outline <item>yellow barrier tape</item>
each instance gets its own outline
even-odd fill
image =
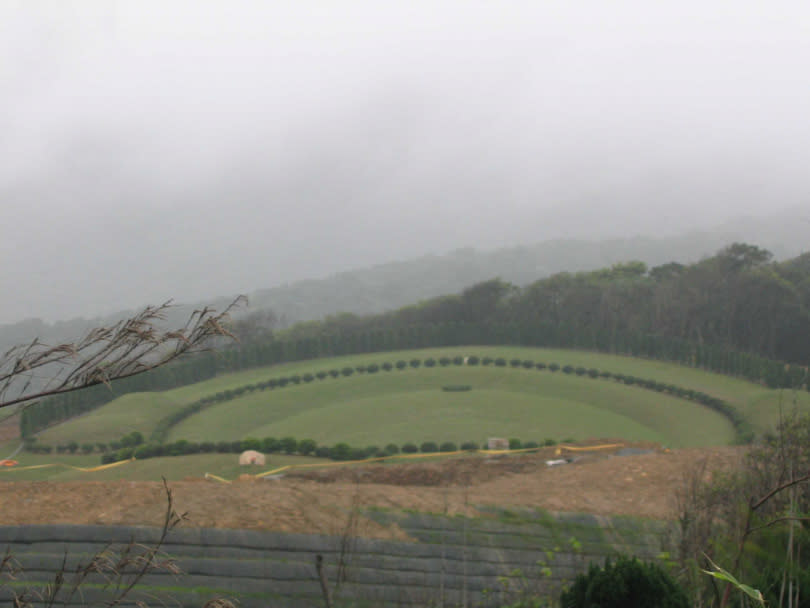
[[[574,451],[591,451],[605,449],[609,449],[625,447],[623,443],[617,443],[615,444],[607,444],[592,446],[567,446],[563,445],[559,446],[560,449]]]
[[[64,463],[50,463],[35,465],[31,465],[11,467],[0,469],[0,471],[6,471],[10,472],[15,471],[20,471],[40,469],[44,468],[57,467],[89,473],[108,469],[120,466],[134,461],[136,459],[132,458],[131,459],[118,461],[94,467],[80,467]]]
[[[231,481],[223,478],[219,476],[212,474],[206,472],[204,477],[206,478],[204,479],[213,479],[220,482],[229,484],[232,483]]]

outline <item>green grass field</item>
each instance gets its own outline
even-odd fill
[[[634,387],[545,371],[489,367],[461,367],[451,366],[343,377],[253,394],[213,407],[185,421],[174,430],[172,439],[213,440],[286,435],[312,438],[325,443],[345,440],[360,445],[410,441],[479,440],[491,435],[517,436],[525,440],[568,437],[609,436],[657,440],[674,446],[722,444],[733,438],[732,429],[720,416],[698,405]],[[512,347],[466,347],[370,354],[299,362],[230,374],[167,392],[128,394],[86,415],[40,433],[41,442],[54,445],[71,440],[107,442],[135,429],[148,436],[161,418],[169,412],[206,395],[279,376],[404,359],[476,354],[482,356],[526,359],[600,369],[665,382],[708,393],[731,402],[760,430],[771,427],[777,418],[780,401],[788,408],[794,398],[801,409],[810,410],[810,395],[782,393],[752,383],[663,362],[586,352]],[[439,390],[443,384],[471,384],[475,389],[468,393],[446,393]]]

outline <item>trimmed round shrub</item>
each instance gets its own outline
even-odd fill
[[[305,383],[309,383],[313,381],[315,378],[313,374],[311,373],[305,373],[302,377],[302,378]]]
[[[352,448],[346,443],[341,442],[333,446],[330,450],[330,457],[334,460],[340,461],[345,460],[350,460],[352,457]]]
[[[373,446],[368,446],[363,449],[363,454],[365,458],[371,458],[384,455],[378,446]]]
[[[429,368],[435,367],[437,362],[434,358],[429,358],[424,361],[425,368],[426,367],[431,367]]]
[[[421,360],[417,358],[413,358],[415,359],[411,359],[409,363],[412,368],[416,368],[420,367],[421,363]]]
[[[298,442],[297,450],[299,454],[304,455],[309,455],[315,452],[317,448],[317,444],[314,440],[310,439],[303,439]]]
[[[364,365],[359,365],[355,368],[358,373],[364,373],[367,371],[367,367]]]
[[[525,360],[522,362],[522,366],[526,369],[533,369],[535,365],[533,361],[529,360]]]
[[[419,450],[418,446],[412,443],[405,443],[402,447],[402,453],[409,454],[417,453]]]
[[[560,370],[560,365],[556,363],[551,363],[548,365],[548,369],[552,372],[556,372]]]
[[[290,377],[290,381],[294,384],[296,384],[296,385],[301,383],[301,376],[296,374]]]
[[[485,366],[491,365],[494,361],[493,357],[486,356],[481,359],[481,364]]]
[[[393,370],[393,365],[389,362],[385,362],[381,364],[381,368],[385,371],[389,372]]]
[[[509,441],[509,449],[512,450],[517,450],[522,448],[522,443],[520,439],[516,438],[510,438]]]
[[[480,361],[480,357],[473,355],[472,355],[467,358],[467,364],[470,365],[478,365]]]
[[[541,370],[543,370],[547,368],[547,365],[543,362],[537,362],[535,365],[536,369]]]
[[[599,376],[602,378],[607,379],[611,378],[612,376],[611,372],[602,370],[602,371],[599,372]]]
[[[262,440],[261,452],[266,453],[275,453],[281,451],[281,444],[279,440],[273,437],[267,437]]]
[[[472,390],[471,385],[446,385],[442,387],[442,391],[449,392],[466,392]]]
[[[562,367],[562,369],[563,373],[568,374],[572,374],[574,371],[574,367],[571,365],[566,365]]]
[[[348,366],[343,368],[342,367],[341,374],[345,376],[350,376],[355,372],[354,368]]]
[[[261,451],[262,447],[262,441],[257,438],[244,438],[241,443],[241,450],[243,451],[250,450]]]
[[[328,375],[329,374],[325,371],[319,371],[314,375],[320,380],[324,380]]]
[[[292,437],[285,437],[280,440],[280,444],[281,450],[287,454],[295,454],[297,450],[298,443],[296,439]]]
[[[403,360],[398,360],[395,365],[396,369],[400,370],[404,370],[407,366],[407,362]]]
[[[540,447],[538,442],[534,441],[529,441],[525,443],[524,442],[523,447],[525,449],[532,449]]]
[[[547,438],[543,441],[542,445],[547,447],[556,445],[557,441],[551,438]]]
[[[635,608],[689,608],[689,601],[685,592],[669,573],[658,564],[653,562],[645,563],[634,557],[620,556],[613,561],[607,560],[604,566],[590,565],[588,572],[577,576],[570,588],[563,591],[560,597],[560,605],[569,608],[625,608],[631,606]]]
[[[378,364],[374,363],[367,366],[367,371],[370,375],[371,374],[379,372],[380,368]]]
[[[315,456],[321,458],[331,458],[331,448],[327,446],[318,446],[315,450]]]
[[[340,371],[336,369],[332,369],[327,373],[333,378],[338,378],[340,375]]]
[[[500,367],[505,367],[507,364],[506,359],[501,357],[499,357],[494,360],[494,365]]]
[[[426,441],[421,444],[420,448],[420,452],[425,453],[434,453],[438,452],[438,446],[435,442],[431,441]]]
[[[478,450],[479,446],[476,442],[472,441],[466,441],[461,444],[460,449],[463,450]]]
[[[277,383],[279,387],[285,387],[289,382],[289,378],[285,377],[282,377],[277,379]]]
[[[457,451],[457,445],[453,442],[448,441],[442,443],[439,447],[439,452],[453,452]]]
[[[575,369],[575,374],[579,376],[584,376],[587,372],[586,368],[580,366]]]
[[[509,361],[510,366],[514,368],[520,367],[522,365],[522,361],[518,358],[514,358]]]
[[[454,365],[459,366],[463,365],[464,363],[464,357],[462,356],[456,356],[452,360]]]
[[[397,454],[400,452],[400,448],[396,444],[390,443],[385,447],[385,453],[389,455],[392,455]]]
[[[444,356],[439,358],[439,364],[442,366],[449,366],[452,362],[450,358],[446,356]]]

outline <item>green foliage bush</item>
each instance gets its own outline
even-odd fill
[[[400,451],[400,447],[393,443],[389,443],[385,448],[385,452],[390,455],[398,454]]]
[[[403,360],[400,360],[396,362],[395,367],[399,370],[404,370],[407,366],[407,362]]]
[[[409,363],[412,368],[418,368],[421,364],[421,360],[417,358],[412,358]]]
[[[426,441],[421,444],[420,448],[420,452],[425,453],[434,453],[438,452],[438,446],[435,442],[431,441]]]
[[[559,364],[552,362],[554,363],[549,364],[548,368],[551,372],[555,372],[559,371],[560,367],[560,365]]]
[[[347,366],[342,369],[341,372],[344,376],[351,376],[354,372],[355,370],[351,367]]]
[[[455,356],[452,361],[454,365],[459,366],[463,365],[464,363],[464,358],[461,356]]]
[[[539,370],[543,370],[547,368],[547,365],[543,362],[537,362],[535,365],[535,367]]]
[[[609,558],[603,567],[591,564],[587,573],[578,575],[571,587],[563,591],[560,597],[561,608],[689,608],[689,602],[686,594],[680,586],[662,567],[655,563],[644,563],[635,558],[620,556],[612,562]]]
[[[476,442],[472,441],[467,441],[462,443],[460,447],[462,451],[463,450],[478,450],[479,446]]]
[[[566,365],[562,367],[562,369],[563,373],[571,375],[574,371],[574,367],[571,365]]]
[[[402,453],[409,454],[417,453],[419,450],[418,446],[417,446],[413,443],[408,442],[410,443],[407,443],[403,444],[402,449]]]
[[[439,447],[439,452],[453,452],[457,451],[457,447],[455,443],[450,441],[447,441],[442,443]]]
[[[385,371],[389,371],[388,372],[392,371],[393,367],[393,365],[389,362],[385,362],[381,364],[381,368]]]
[[[506,359],[502,357],[497,357],[494,361],[495,366],[501,367],[505,367],[507,364]]]
[[[434,358],[429,358],[424,361],[424,363],[425,367],[429,367],[430,368],[435,367],[437,362]]]
[[[522,361],[518,358],[514,358],[509,361],[510,366],[514,368],[520,367],[522,365]]]
[[[317,443],[311,439],[303,439],[298,442],[297,450],[299,454],[306,456],[314,453],[317,447]]]
[[[520,439],[516,438],[510,438],[509,441],[509,449],[512,450],[516,450],[521,449],[522,445],[522,443]]]
[[[442,391],[449,392],[466,392],[472,390],[472,387],[469,385],[446,385],[442,387]]]
[[[494,361],[493,357],[486,356],[481,359],[481,364],[485,366],[491,365]]]
[[[470,365],[475,366],[473,365],[478,365],[480,361],[479,357],[474,355],[470,355],[467,360],[467,364]]]
[[[371,374],[379,372],[380,368],[378,364],[374,363],[367,366],[367,371],[370,375]]]
[[[535,365],[533,361],[529,360],[525,360],[521,362],[524,369],[533,369]]]

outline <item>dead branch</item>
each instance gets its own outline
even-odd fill
[[[193,312],[183,328],[167,330],[160,327],[172,305],[171,300],[159,306],[150,306],[134,316],[110,326],[94,328],[77,342],[48,346],[35,338],[29,343],[12,347],[0,359],[0,408],[26,402],[52,395],[69,392],[99,384],[109,385],[112,381],[140,374],[164,365],[183,355],[206,350],[214,338],[236,339],[227,328],[227,323],[234,308],[246,302],[245,296],[239,296],[221,313],[207,307]],[[48,382],[36,382],[47,377]]]

